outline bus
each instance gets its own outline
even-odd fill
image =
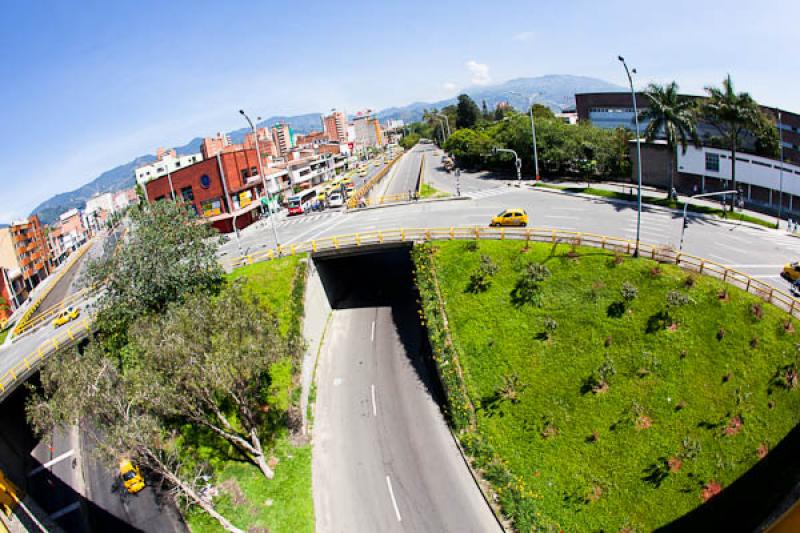
[[[292,215],[303,214],[303,213],[311,210],[311,206],[319,191],[316,189],[305,189],[293,195],[288,198],[288,215]]]

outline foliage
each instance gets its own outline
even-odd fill
[[[503,384],[503,376],[516,376],[527,388],[516,396],[518,402],[502,401],[499,408],[475,410],[476,432],[461,433],[460,441],[496,494],[504,514],[512,520],[515,530],[618,531],[630,526],[647,532],[666,525],[701,504],[702,483],[712,480],[727,488],[756,462],[759,443],[777,444],[800,420],[800,389],[783,383],[797,383],[793,369],[797,338],[784,332],[785,313],[763,303],[764,317],[741,328],[729,328],[723,343],[715,340],[718,327],[740,322],[760,299],[729,286],[729,299],[724,303],[717,298],[722,282],[698,275],[690,292],[692,301],[671,311],[680,315],[681,328],[646,334],[647,318],[664,308],[669,291],[685,291],[686,273],[671,265],[661,265],[662,274],[654,279],[648,271],[658,264],[645,258],[629,258],[612,268],[613,253],[577,247],[580,261],[561,261],[572,247],[505,241],[481,241],[479,253],[490,256],[499,267],[488,290],[475,295],[463,292],[465,281],[480,263],[480,254],[465,253],[462,242],[427,244],[427,267],[437,279],[467,397],[448,396],[448,404],[466,404],[492,398]],[[509,295],[524,268],[519,252],[527,246],[523,259],[547,265],[552,275],[542,284],[547,296],[540,307],[509,307]],[[625,280],[639,288],[632,312],[613,320],[603,310],[621,297],[618,289]],[[611,388],[604,394],[580,394],[587,376],[599,372],[608,357],[617,373],[602,371]],[[673,469],[657,488],[643,479],[648,466],[673,458]],[[558,321],[557,342],[538,342],[546,317]],[[758,484],[751,492],[762,502],[778,497],[773,486]],[[724,429],[737,414],[741,423],[736,437],[724,436]],[[606,286],[592,303],[583,296],[594,283]],[[440,372],[451,372],[451,359],[443,360],[434,347]],[[730,382],[722,383],[719,376],[733,371],[733,382],[746,394],[737,394]],[[558,438],[541,438],[549,423],[558,428]],[[427,322],[430,308],[440,304],[425,301],[423,311]],[[760,338],[757,349],[748,345],[754,335]],[[586,441],[595,432],[603,437]],[[603,487],[598,499],[594,486]],[[646,379],[638,371],[648,369]]]
[[[399,143],[405,150],[409,150],[419,142],[421,138],[419,134],[415,133],[410,133],[403,136]]]
[[[498,267],[490,257],[482,254],[480,260],[478,267],[471,275],[467,289],[468,292],[476,293],[483,292],[488,289],[491,284],[491,278],[497,273]]]
[[[457,128],[471,128],[476,124],[481,116],[480,110],[472,98],[465,94],[460,94],[457,99],[457,115],[455,126]]]
[[[550,276],[550,271],[545,265],[537,263],[529,263],[524,269],[511,292],[512,303],[518,306],[528,304],[539,306],[541,305],[541,284],[546,278]]]
[[[620,292],[622,299],[626,306],[631,304],[634,299],[638,296],[638,290],[636,286],[629,282],[625,281],[620,288]]]
[[[450,136],[443,146],[443,149],[453,156],[456,163],[462,167],[472,167],[480,165],[486,154],[491,151],[492,141],[486,133],[470,129],[459,129]]]
[[[172,202],[155,202],[130,211],[128,234],[115,254],[106,254],[103,259],[89,263],[86,284],[104,286],[97,303],[98,312],[95,321],[100,336],[108,349],[116,353],[127,344],[127,327],[143,315],[163,312],[170,303],[183,301],[186,296],[194,292],[216,292],[222,284],[222,271],[215,256],[219,241],[215,238],[216,232],[207,224],[198,222],[195,216],[182,206]]]

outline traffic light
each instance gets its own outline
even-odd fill
[[[0,469],[0,509],[8,516],[10,516],[13,510],[19,502],[18,490],[16,486],[7,479],[4,473]]]

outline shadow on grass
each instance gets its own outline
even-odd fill
[[[752,531],[758,529],[761,524],[776,511],[778,506],[800,480],[800,456],[797,452],[800,447],[800,425],[798,425],[762,460],[719,494],[706,503],[658,530],[666,532],[701,531]],[[710,480],[701,480],[701,484]],[[698,499],[700,491],[698,487]]]

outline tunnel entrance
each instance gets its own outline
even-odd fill
[[[411,256],[411,243],[388,247],[378,247],[356,253],[337,255],[315,255],[313,260],[329,302],[333,311],[358,308],[389,308],[395,329],[403,345],[404,351],[422,383],[445,416],[445,397],[433,360],[427,332],[420,322],[418,292],[414,283],[414,268]]]

